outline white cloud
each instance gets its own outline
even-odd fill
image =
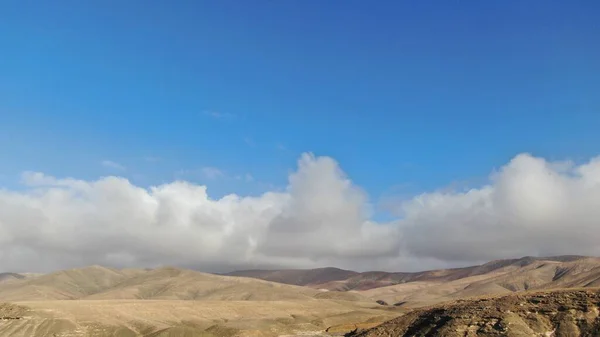
[[[600,255],[600,157],[580,166],[553,163],[525,154],[516,157],[490,177],[488,185],[465,192],[435,192],[419,195],[397,206],[402,215],[391,223],[377,223],[371,220],[370,207],[365,193],[351,182],[332,158],[303,154],[285,191],[266,193],[258,197],[226,196],[220,199],[210,199],[206,187],[182,181],[177,181],[147,189],[136,186],[124,178],[108,177],[93,181],[54,178],[40,173],[24,173],[23,180],[29,188],[20,191],[0,190],[0,268],[4,270],[31,271],[55,269],[95,263],[119,266],[148,266],[168,264],[196,267],[211,271],[221,271],[235,268],[280,266],[301,268],[330,265],[363,270],[367,269],[412,270],[472,263],[493,259],[529,255],[584,254]]]
[[[491,175],[489,185],[463,193],[428,193],[416,197],[402,206],[404,220],[399,223],[406,254],[452,261],[472,261],[532,255],[585,254],[596,255],[600,254],[600,196],[600,159],[596,158],[585,164],[578,166],[553,163],[525,154],[517,156],[498,172]]]
[[[107,168],[117,170],[125,170],[126,168],[126,167],[116,162],[109,160],[103,160],[101,163],[101,165]]]

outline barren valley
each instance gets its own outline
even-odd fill
[[[485,317],[480,317],[476,325],[453,318],[465,316],[459,308],[487,301],[485,307],[496,307],[494,296],[524,296],[530,293],[568,288],[589,290],[561,296],[552,306],[568,310],[590,312],[587,325],[577,329],[591,332],[599,321],[592,314],[598,310],[595,300],[600,282],[600,258],[561,255],[557,257],[501,260],[473,267],[412,273],[356,272],[330,268],[308,270],[242,271],[223,276],[170,267],[151,269],[115,269],[99,266],[93,266],[44,274],[22,274],[6,272],[0,275],[0,336],[212,336],[216,337],[342,334],[352,332],[367,336],[400,336],[412,330],[412,335],[455,336],[447,333],[431,334],[433,330],[423,326],[436,325],[435,331],[450,331],[442,322],[468,326],[486,326]],[[416,328],[415,322],[428,320],[418,315],[430,315],[432,311],[446,318],[431,318],[432,322]],[[585,309],[570,307],[567,298],[579,298],[576,303],[588,303]],[[545,321],[544,329],[554,327],[552,318]],[[505,318],[487,315],[497,322]],[[518,317],[525,317],[527,309]]]

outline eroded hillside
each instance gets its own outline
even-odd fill
[[[585,336],[600,336],[600,320],[599,315],[600,293],[598,289],[580,290],[561,290],[533,293],[514,294],[500,297],[457,301],[451,304],[416,310],[374,328],[359,332],[349,333],[347,337],[419,336],[459,337],[472,336],[503,336],[524,337],[539,336],[550,337]]]

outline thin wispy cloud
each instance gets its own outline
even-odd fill
[[[126,170],[126,168],[125,166],[113,161],[109,160],[103,160],[101,163],[102,166],[109,169],[118,170]]]
[[[217,168],[213,167],[204,167],[200,169],[200,171],[205,178],[212,180],[220,178],[225,176],[225,173],[221,170]]]
[[[228,178],[228,175],[222,170],[218,168],[209,166],[193,169],[182,169],[175,172],[175,176],[181,179],[199,179],[203,181],[221,179]]]
[[[205,166],[197,169],[186,169],[180,170],[175,173],[176,177],[183,179],[198,179],[206,182],[210,180],[211,181],[219,180],[224,181],[237,181],[249,183],[255,182],[255,179],[253,175],[249,173],[239,174],[235,174],[229,173],[223,170],[216,167],[209,166]]]
[[[254,177],[249,173],[247,173],[243,175],[236,175],[235,178],[236,180],[248,182],[252,182],[254,181]]]
[[[256,145],[255,141],[251,138],[249,137],[245,137],[243,140],[247,145],[252,147],[256,146]]]
[[[203,114],[214,119],[223,120],[231,120],[233,119],[237,116],[231,113],[215,111],[211,110],[206,110],[208,111],[203,111]]]
[[[156,156],[146,156],[142,159],[144,159],[144,161],[151,163],[155,163],[161,161],[161,158]]]

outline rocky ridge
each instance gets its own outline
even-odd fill
[[[502,336],[523,337],[538,336],[542,337],[600,336],[600,289],[570,289],[533,293],[524,293],[492,298],[481,298],[469,300],[460,300],[450,304],[415,310],[405,315],[370,329],[361,331],[353,331],[345,336],[350,337],[417,336],[462,337],[467,336]]]

